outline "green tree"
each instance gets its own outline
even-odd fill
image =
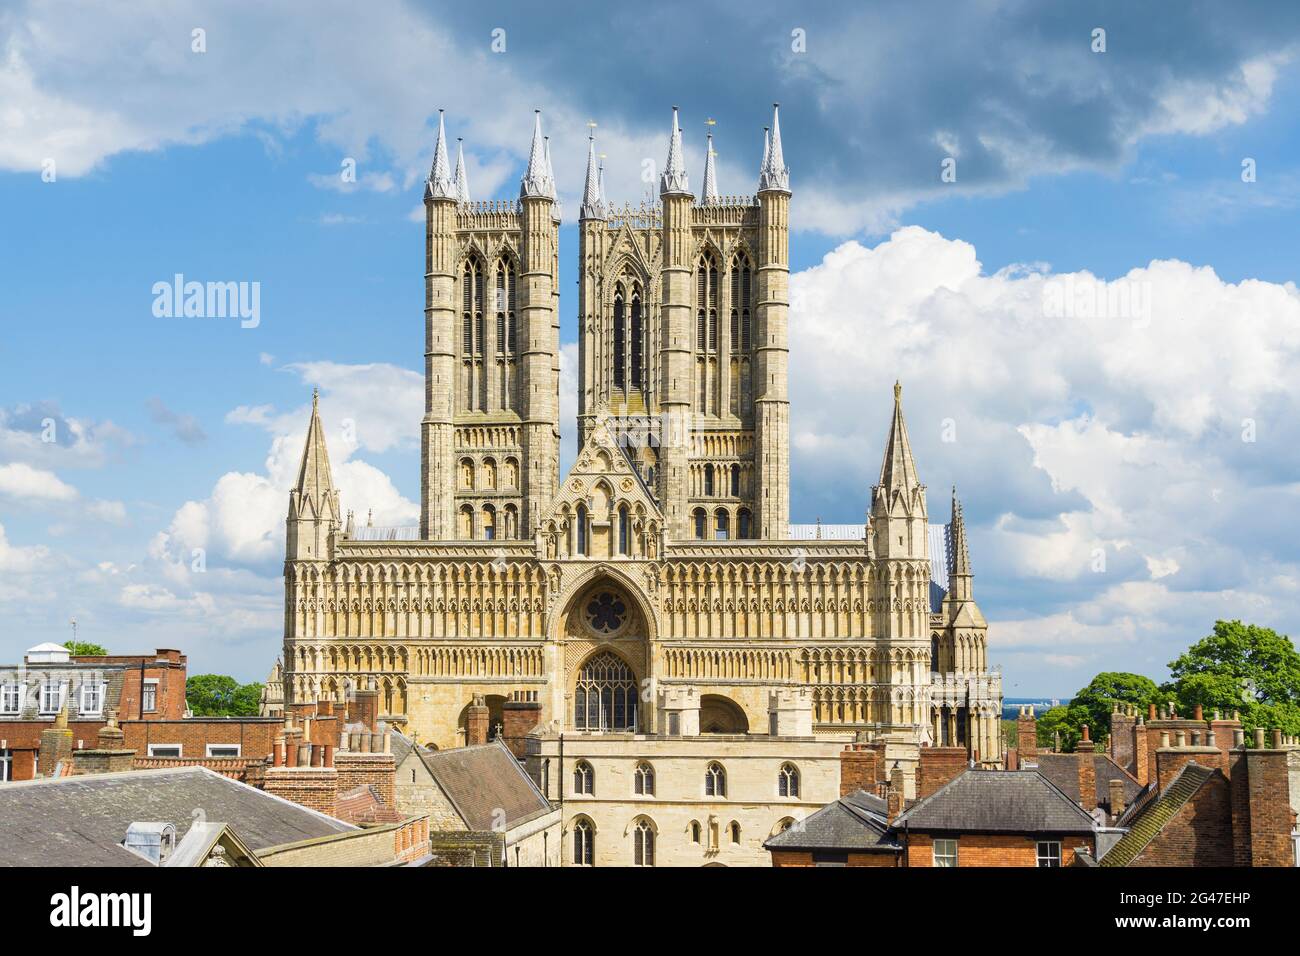
[[[258,714],[262,685],[257,683],[241,685],[234,678],[224,675],[204,674],[188,677],[186,689],[187,705],[195,716],[254,716]]]
[[[106,656],[109,652],[102,646],[94,643],[79,641],[69,640],[62,645],[68,649],[72,656]]]
[[[1161,700],[1160,690],[1154,681],[1142,675],[1124,672],[1104,672],[1096,675],[1088,685],[1077,693],[1070,703],[1071,710],[1079,706],[1087,711],[1087,718],[1079,722],[1088,724],[1091,738],[1097,742],[1109,737],[1111,727],[1110,720],[1115,702],[1132,703],[1144,710],[1148,704]]]
[[[260,711],[261,695],[265,685],[259,683],[241,684],[235,695],[233,715],[238,716],[257,716]]]
[[[1236,621],[1217,621],[1213,633],[1199,641],[1169,665],[1173,680],[1161,690],[1176,699],[1183,713],[1190,713],[1197,703],[1205,709],[1228,713],[1239,709],[1245,729],[1250,732],[1257,726],[1282,728],[1288,734],[1300,733],[1300,656],[1290,638],[1271,629]]]
[[[1090,713],[1087,708],[1074,705],[1072,701],[1071,705],[1059,705],[1046,711],[1037,717],[1037,732],[1039,747],[1050,748],[1055,744],[1056,734],[1060,734],[1061,750],[1066,751],[1073,750],[1081,735],[1081,725],[1090,722]]]

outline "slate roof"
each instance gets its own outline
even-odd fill
[[[901,848],[888,833],[885,800],[862,790],[858,790],[827,805],[786,830],[768,839],[764,844],[765,849],[862,851],[869,852],[896,852]]]
[[[416,752],[471,831],[491,831],[503,823],[494,816],[500,809],[505,815],[504,826],[511,828],[550,811],[552,806],[501,740],[498,738],[490,743],[431,752],[418,747]]]
[[[916,803],[897,818],[895,828],[921,831],[1040,833],[1092,833],[1093,819],[1045,777],[1035,770],[1007,771],[967,770],[934,793]]]
[[[1095,791],[1096,804],[1110,810],[1109,781],[1118,778],[1124,785],[1124,806],[1129,807],[1142,791],[1142,786],[1107,755],[1094,753]],[[1074,754],[1040,753],[1036,757],[1037,770],[1073,801],[1079,802],[1078,756]]]
[[[179,844],[195,820],[227,822],[251,850],[354,830],[354,826],[227,778],[202,766],[67,777],[12,783],[0,787],[0,866],[148,866],[152,864],[119,846],[132,822],[165,822],[175,825]]]
[[[1155,798],[1144,802],[1144,807],[1131,822],[1129,830],[1099,861],[1099,865],[1105,867],[1127,867],[1182,808],[1217,771],[1190,762],[1185,764],[1168,787]]]

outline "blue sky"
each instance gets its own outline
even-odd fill
[[[1071,694],[1098,670],[1132,669],[1163,679],[1165,663],[1224,616],[1292,629],[1300,603],[1297,506],[1300,304],[1295,287],[1300,16],[1290,4],[1185,4],[1143,16],[1131,3],[1042,6],[985,2],[952,9],[900,3],[828,5],[815,16],[772,5],[654,5],[611,34],[600,7],[561,16],[510,3],[479,11],[400,2],[375,11],[346,4],[175,6],[130,18],[109,18],[91,6],[9,4],[0,14],[0,288],[0,659],[68,633],[74,615],[83,636],[122,651],[180,645],[195,667],[260,680],[279,650],[283,510],[313,385],[319,385],[345,506],[400,524],[417,501],[423,233],[416,218],[439,106],[466,147],[474,199],[515,196],[535,107],[543,109],[567,217],[561,232],[562,341],[575,343],[574,224],[589,119],[595,120],[613,197],[638,199],[644,162],[663,162],[671,105],[681,106],[690,175],[700,181],[705,118],[714,118],[722,193],[752,193],[771,102],[778,100],[792,185],[792,520],[860,521],[882,450],[894,377],[899,378],[933,520],[947,520],[949,486],[958,484],[971,525],[977,596],[991,623],[991,660],[1005,667],[1007,694]],[[261,321],[154,317],[150,287],[174,276],[261,283]],[[1044,287],[1068,280],[1149,294],[1150,313],[1069,320],[1043,315]],[[668,21],[697,25],[667,50],[653,40]],[[356,160],[359,184],[339,180],[344,159]],[[957,182],[940,182],[940,163],[956,158]],[[1106,52],[1091,51],[1093,28],[1106,29]],[[194,28],[205,29],[206,53],[191,50]],[[1242,182],[1244,158],[1255,160],[1256,181]],[[207,568],[193,571],[192,548],[203,547]],[[491,50],[495,28],[505,29],[505,52]]]

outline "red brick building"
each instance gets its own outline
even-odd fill
[[[39,773],[49,774],[59,765],[69,766],[74,748],[94,746],[99,730],[105,726],[110,711],[138,724],[184,718],[187,657],[176,650],[162,648],[149,655],[72,656],[66,648],[55,644],[42,644],[28,650],[22,664],[0,669],[0,781],[33,779]],[[43,734],[47,736],[48,767],[38,766]],[[66,730],[52,735],[60,711],[65,714]]]

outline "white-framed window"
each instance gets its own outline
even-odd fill
[[[179,742],[170,744],[148,744],[148,756],[153,757],[182,757],[182,746]]]
[[[589,866],[593,864],[594,850],[594,827],[587,819],[579,819],[574,824],[572,829],[573,837],[573,852],[572,861],[574,865]]]
[[[726,797],[726,774],[722,766],[716,762],[711,762],[707,767],[705,773],[705,795],[713,797]]]
[[[80,696],[79,711],[82,715],[97,715],[101,713],[104,705],[105,685],[102,681],[94,680],[88,680],[82,684]]]
[[[642,761],[637,764],[634,774],[634,790],[637,795],[652,796],[655,792],[655,772],[649,763]]]
[[[39,698],[39,712],[44,715],[57,714],[61,709],[64,697],[65,683],[57,680],[47,680],[41,684]]]
[[[215,758],[238,757],[242,756],[241,749],[241,745],[237,743],[231,744],[214,744],[210,743],[206,745],[206,756],[210,758]],[[414,780],[414,770],[412,770],[412,776]]]
[[[145,679],[142,688],[142,710],[145,712],[153,712],[157,710],[157,705],[158,679]]]
[[[585,761],[578,761],[574,768],[573,788],[575,794],[584,795],[593,795],[593,772],[590,764]]]
[[[1062,844],[1058,841],[1037,841],[1037,867],[1060,867],[1062,856]]]
[[[15,682],[7,682],[0,686],[0,713],[7,714],[16,714],[21,712],[22,686]]]
[[[938,867],[958,867],[958,841],[954,839],[935,839],[933,845],[933,866]]]
[[[780,769],[778,777],[778,795],[782,797],[797,798],[800,794],[800,778],[798,769],[792,763],[785,763]]]
[[[634,851],[634,866],[654,867],[655,854],[655,832],[647,820],[643,818],[636,823],[633,831]]]

